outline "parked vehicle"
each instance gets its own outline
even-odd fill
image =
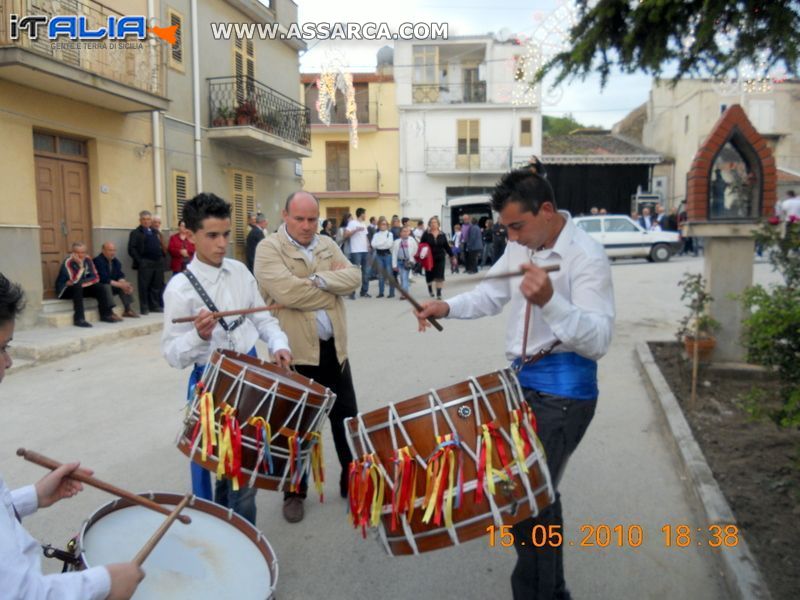
[[[671,256],[679,250],[682,244],[679,233],[668,231],[646,231],[627,215],[599,215],[579,217],[574,218],[574,223],[603,245],[609,257],[613,258],[626,257],[640,257],[652,262],[661,262],[668,261]]]
[[[491,197],[488,195],[470,195],[460,197],[450,198],[441,209],[441,229],[449,235],[452,235],[454,225],[461,222],[461,216],[468,213],[472,218],[472,222],[482,226],[486,219],[490,218],[497,223],[498,215],[491,209]]]

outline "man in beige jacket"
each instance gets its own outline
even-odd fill
[[[356,398],[347,354],[346,319],[343,297],[353,293],[361,284],[361,270],[350,263],[332,238],[316,235],[319,228],[319,203],[310,193],[300,191],[289,195],[282,215],[284,222],[276,233],[260,242],[255,253],[254,273],[265,301],[277,303],[287,307],[276,312],[281,328],[288,336],[297,372],[331,389],[338,396],[329,415],[336,451],[341,465],[340,494],[346,498],[348,469],[352,456],[347,443],[343,419],[357,415]],[[304,516],[303,500],[306,495],[306,483],[304,479],[299,493],[285,492],[283,513],[288,522],[299,522]]]

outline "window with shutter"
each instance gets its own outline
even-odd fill
[[[456,164],[457,168],[477,168],[480,166],[479,143],[479,120],[457,120],[457,151]]]
[[[183,57],[184,55],[182,30],[183,16],[179,13],[171,9],[169,11],[169,18],[170,26],[177,26],[176,35],[176,42],[171,46],[169,56],[168,64],[172,68],[179,71],[184,72],[184,66]]]
[[[183,208],[185,203],[188,199],[188,173],[180,171],[173,170],[173,184],[172,186],[175,210],[174,215],[175,215],[174,222],[176,228],[178,223],[183,217]]]
[[[255,69],[255,55],[254,44],[252,40],[244,40],[238,38],[234,40],[234,72],[236,79],[236,94],[237,102],[240,103],[252,96],[254,91]]]
[[[255,212],[255,176],[246,172],[234,171],[232,177],[233,194],[232,213],[233,243],[237,246],[244,247],[249,230],[248,223],[248,215]]]
[[[520,147],[527,147],[532,145],[532,119],[521,119],[520,124]]]

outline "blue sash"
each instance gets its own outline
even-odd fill
[[[561,352],[547,355],[535,363],[523,367],[518,373],[519,382],[522,387],[535,390],[539,392],[579,400],[593,400],[598,397],[597,374],[597,362],[583,357],[573,352]],[[519,366],[519,358],[512,363],[513,368]]]
[[[197,463],[191,461],[190,468],[192,486],[192,490],[195,496],[206,500],[213,501],[210,473]],[[194,396],[195,386],[202,378],[206,365],[196,363],[191,372],[188,386],[187,399],[190,403]],[[257,358],[255,345],[247,354]]]

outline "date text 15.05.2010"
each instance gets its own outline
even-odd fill
[[[580,535],[574,540],[565,540],[559,525],[548,525],[536,524],[531,528],[530,537],[526,535],[517,542],[521,546],[530,546],[534,548],[548,546],[570,546],[586,548],[624,547],[637,548],[645,541],[645,530],[637,524],[626,525],[586,524],[579,526]],[[739,531],[737,525],[712,525],[694,528],[685,524],[666,524],[660,528],[661,539],[666,548],[683,548],[691,546],[708,546],[714,548],[735,547],[739,541]],[[498,527],[492,525],[486,528],[489,547],[499,546],[509,548],[515,545],[515,533],[509,524]]]

